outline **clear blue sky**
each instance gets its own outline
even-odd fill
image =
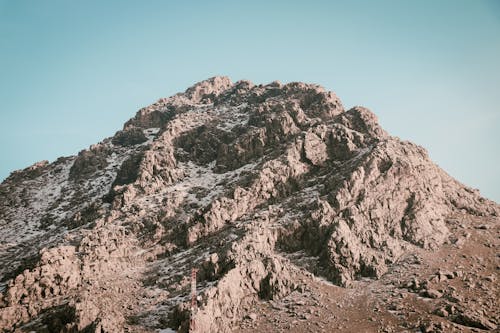
[[[486,196],[500,203],[500,1],[459,0],[329,1],[124,1],[56,1],[0,0],[0,179],[6,177],[12,170],[22,168],[42,159],[54,160],[57,156],[72,155],[112,134],[141,107],[185,89],[192,84],[214,75],[229,75],[233,80],[248,79],[257,83],[302,81],[320,84],[337,93],[347,107],[362,105],[370,108],[377,114],[382,125],[392,134],[427,147],[433,160],[459,180],[480,190]]]

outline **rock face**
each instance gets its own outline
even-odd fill
[[[447,220],[456,213],[489,218],[498,223],[499,206],[453,179],[431,161],[423,148],[391,136],[380,127],[374,114],[362,106],[345,110],[336,95],[316,85],[300,83],[255,85],[247,81],[231,82],[227,77],[215,77],[197,84],[180,94],[162,99],[138,112],[116,135],[79,153],[76,157],[62,158],[53,163],[40,162],[24,170],[15,172],[0,185],[0,292],[0,327],[5,331],[75,332],[147,332],[169,327],[182,332],[187,330],[189,322],[190,274],[192,268],[198,269],[199,310],[193,315],[197,332],[229,332],[245,318],[257,319],[257,314],[247,312],[253,302],[275,300],[305,289],[303,277],[321,276],[339,286],[348,287],[361,278],[379,278],[411,250],[434,251],[453,239]],[[494,323],[461,315],[454,322],[474,322],[477,327],[493,327]],[[304,260],[292,260],[297,254]]]

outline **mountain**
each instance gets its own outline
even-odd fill
[[[424,148],[390,135],[379,126],[376,116],[363,106],[345,110],[337,96],[317,85],[301,83],[255,85],[247,81],[232,82],[226,77],[214,77],[196,84],[185,91],[141,109],[114,135],[72,157],[62,157],[52,163],[43,161],[11,174],[0,186],[0,326],[4,332],[187,332],[191,317],[195,332],[250,332],[259,331],[330,332],[469,331],[495,329],[500,320],[498,296],[499,205],[480,196],[479,192],[460,184],[430,160]],[[197,269],[197,309],[190,315],[192,269]]]

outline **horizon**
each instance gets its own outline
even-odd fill
[[[25,168],[38,161],[73,155],[113,134],[141,108],[186,89],[196,83],[216,75],[227,76],[234,82],[245,79],[259,85],[277,81],[284,83],[296,81],[317,84],[337,94],[346,110],[356,105],[364,106],[376,114],[382,127],[390,134],[424,147],[432,160],[458,181],[481,192],[487,198],[500,202],[500,177],[496,167],[500,162],[497,144],[500,140],[500,96],[496,91],[500,85],[500,6],[496,1],[446,1],[438,2],[382,1],[376,5],[367,1],[346,4],[315,1],[307,5],[280,1],[269,4],[259,1],[237,5],[228,1],[171,3],[156,1],[141,4],[124,1],[70,3],[57,0],[40,3],[0,0],[0,78],[1,124],[0,177],[2,181],[13,171]]]

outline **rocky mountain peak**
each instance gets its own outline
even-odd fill
[[[255,319],[253,308],[307,293],[355,289],[368,279],[373,287],[384,279],[396,279],[393,274],[410,256],[437,252],[457,243],[468,221],[484,221],[498,228],[499,206],[455,180],[433,163],[423,148],[391,136],[381,128],[375,115],[363,106],[345,110],[338,96],[317,85],[300,83],[256,85],[248,81],[231,82],[228,77],[214,77],[189,87],[185,92],[158,101],[142,109],[113,136],[73,156],[41,163],[13,175],[0,185],[0,224],[2,228],[0,252],[0,327],[10,330],[110,332],[152,332],[158,329],[188,330],[190,316],[197,324],[196,332],[227,332],[245,328],[246,317]],[[198,269],[199,310],[190,314],[190,270]],[[456,309],[455,324],[461,325],[472,317]],[[412,284],[412,288],[426,295],[437,294]],[[403,316],[403,320],[418,328],[421,323]],[[495,327],[494,320],[484,320],[483,327]],[[459,229],[457,219],[465,226]],[[398,279],[406,278],[407,270]]]
[[[210,98],[206,96],[211,96],[215,97],[219,95],[228,89],[233,85],[231,81],[228,77],[224,76],[216,76],[200,82],[187,89],[184,95],[190,99],[191,99],[193,103],[200,103],[204,98]]]

